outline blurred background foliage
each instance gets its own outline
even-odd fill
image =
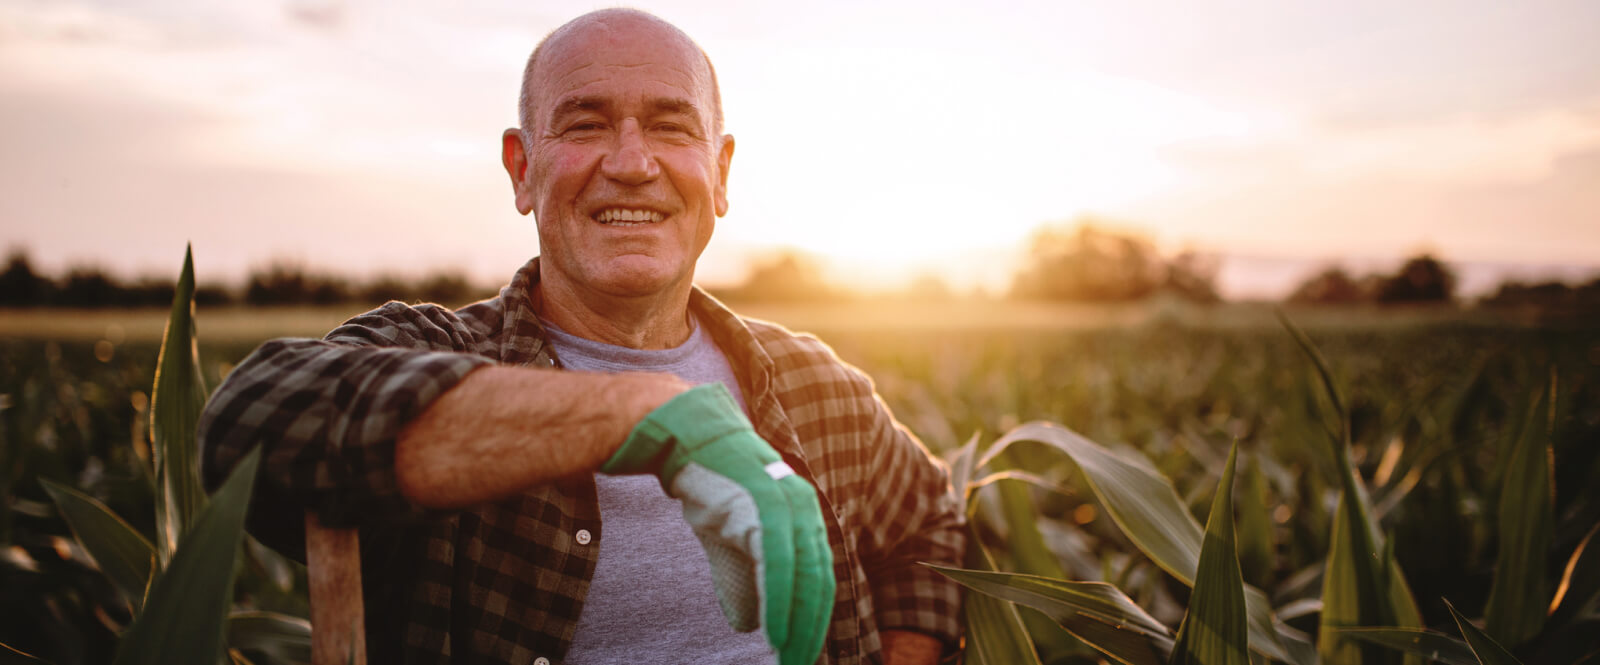
[[[820,258],[797,251],[780,251],[755,262],[741,283],[711,289],[716,296],[735,303],[827,303],[873,299],[930,303],[979,300],[1092,303],[1129,303],[1160,297],[1201,304],[1221,302],[1218,281],[1221,258],[1189,249],[1164,254],[1150,237],[1117,222],[1088,217],[1067,224],[1042,226],[1031,235],[1009,285],[1003,292],[960,291],[936,273],[922,273],[897,290],[871,293],[829,281]],[[1475,306],[1566,318],[1600,312],[1600,276],[1578,284],[1552,280],[1529,283],[1510,279],[1488,293],[1465,299],[1457,290],[1457,275],[1445,260],[1425,252],[1412,256],[1390,273],[1354,274],[1339,264],[1313,270],[1282,298],[1285,303],[1304,305],[1385,305]],[[381,274],[359,279],[311,268],[295,260],[279,260],[252,270],[242,285],[200,283],[194,296],[199,306],[377,305],[390,300],[461,305],[495,295],[499,285],[474,284],[460,271],[440,271],[422,275]],[[38,272],[25,249],[12,249],[0,273],[0,307],[83,308],[165,306],[172,298],[173,282],[162,278],[123,279],[92,265],[75,265],[56,277]]]

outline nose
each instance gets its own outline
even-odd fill
[[[629,185],[640,184],[652,180],[659,175],[659,167],[645,140],[639,122],[633,118],[626,118],[621,124],[612,149],[602,161],[601,167],[603,175],[610,179]]]

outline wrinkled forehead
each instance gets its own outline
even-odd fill
[[[538,108],[542,116],[568,95],[594,87],[610,88],[610,93],[642,96],[689,96],[708,117],[712,110],[711,74],[704,54],[689,38],[670,24],[627,16],[582,20],[563,27],[549,37],[538,56],[533,75]]]

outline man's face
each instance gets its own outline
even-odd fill
[[[513,180],[519,211],[536,215],[541,245],[541,278],[578,293],[595,292],[618,297],[654,296],[686,290],[692,281],[694,265],[712,235],[716,217],[726,214],[726,179],[733,150],[732,138],[714,134],[710,73],[701,52],[662,26],[627,18],[586,25],[551,40],[541,54],[535,74],[533,126],[524,128],[532,142],[526,156],[512,131],[505,138],[505,164]]]

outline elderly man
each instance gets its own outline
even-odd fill
[[[325,524],[361,527],[368,648],[374,662],[781,663],[932,663],[957,641],[958,588],[917,562],[958,563],[963,552],[963,521],[945,471],[889,413],[866,378],[819,342],[764,322],[741,319],[692,285],[695,264],[728,206],[727,181],[735,143],[723,130],[719,95],[710,60],[685,34],[657,18],[631,10],[606,10],[579,17],[546,37],[527,63],[520,106],[521,128],[504,132],[503,157],[519,212],[536,216],[542,254],[525,265],[498,297],[456,310],[392,302],[334,329],[324,340],[274,340],[257,349],[220,387],[201,418],[205,476],[213,485],[256,444],[265,448],[250,527],[260,538],[293,554],[302,551],[300,513],[313,509]]]

